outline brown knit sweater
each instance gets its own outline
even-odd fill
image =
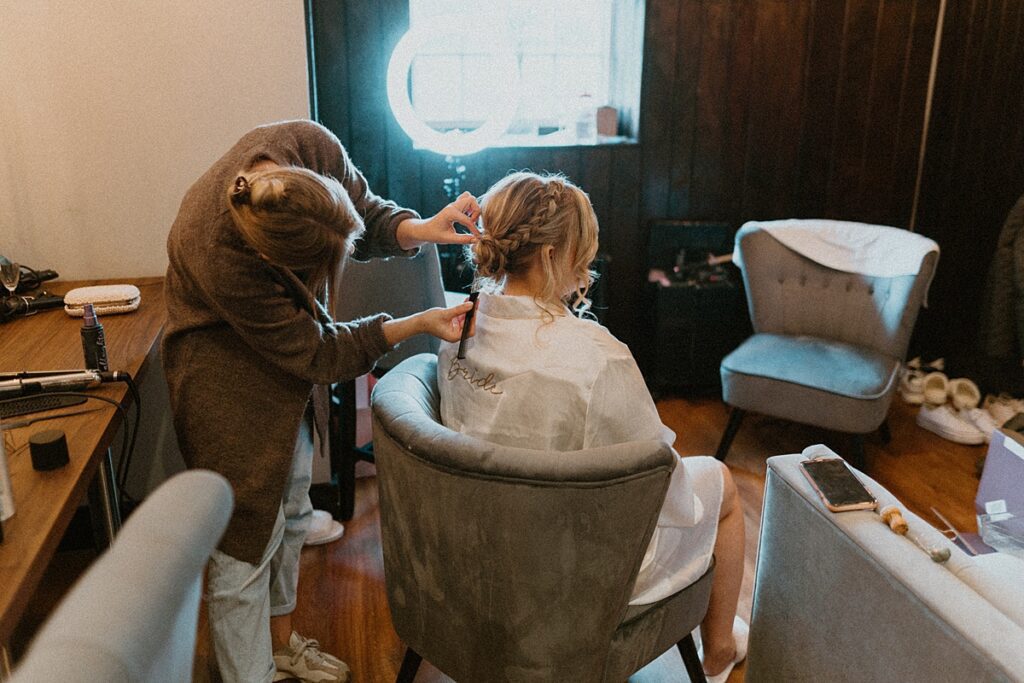
[[[311,311],[305,302],[303,284],[291,271],[271,266],[244,242],[229,213],[227,191],[237,174],[265,158],[281,165],[295,165],[337,178],[347,190],[367,229],[357,248],[356,259],[414,253],[401,251],[394,236],[399,222],[416,214],[372,194],[335,136],[320,125],[309,121],[292,121],[261,126],[246,134],[186,192],[168,239],[169,266],[165,283],[168,319],[161,348],[178,440],[188,467],[213,469],[226,477],[235,489],[235,510],[219,549],[245,562],[258,563],[269,540],[281,502],[301,420],[313,392],[317,427],[325,448],[326,385],[364,374],[388,348],[382,329],[385,314],[347,323],[332,322],[323,310]]]

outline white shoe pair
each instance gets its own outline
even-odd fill
[[[992,432],[999,426],[988,411],[978,407],[981,400],[980,391],[974,382],[966,378],[949,379],[943,372],[934,371],[920,378],[920,392],[922,404],[916,420],[918,425],[948,440],[965,445],[978,445],[990,440]]]

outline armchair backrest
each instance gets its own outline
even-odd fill
[[[226,527],[234,503],[231,488],[223,476],[195,469],[175,476],[156,489],[131,516],[107,552],[97,559],[43,626],[13,677],[13,682],[46,681],[103,681],[112,683],[144,681],[191,682],[204,566]]]
[[[665,495],[675,458],[667,445],[653,441],[573,452],[544,452],[494,445],[449,430],[439,423],[435,356],[416,356],[384,375],[373,391],[374,448],[378,468],[383,552],[388,598],[396,630],[404,642],[455,680],[602,680],[612,636],[624,616],[633,585]]]
[[[364,262],[347,259],[342,274],[332,293],[332,314],[337,321],[348,321],[383,312],[399,318],[433,307],[444,307],[446,303],[438,253],[436,245],[425,244],[414,258],[375,259]],[[417,335],[402,343],[379,360],[377,365],[383,369],[390,369],[406,358],[422,353],[438,353],[439,341],[431,335]]]
[[[789,335],[809,335],[867,348],[897,359],[904,357],[916,319],[937,263],[938,253],[930,253],[925,257],[917,274],[894,277],[875,277],[833,270],[793,251],[777,240],[756,223],[746,223],[736,235],[736,247],[743,264],[743,274],[752,324],[755,332]],[[921,239],[908,231],[908,239]]]

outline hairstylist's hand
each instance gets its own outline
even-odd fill
[[[471,302],[467,301],[459,305],[448,308],[434,308],[409,316],[388,321],[384,323],[384,335],[389,345],[393,346],[417,334],[426,333],[446,341],[455,342],[460,340],[465,316],[474,307]],[[473,336],[475,332],[475,315],[470,325],[469,336]]]
[[[412,249],[428,242],[443,244],[467,244],[475,241],[480,234],[476,224],[481,210],[476,198],[468,192],[463,192],[456,200],[445,207],[433,217],[425,219],[406,219],[399,224],[396,236],[400,246],[404,249]],[[458,233],[456,229],[456,223],[470,229],[470,234]]]

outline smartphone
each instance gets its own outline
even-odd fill
[[[842,458],[817,458],[801,462],[801,469],[828,509],[833,512],[839,512],[855,510],[869,510],[877,508],[877,502],[847,465]]]

